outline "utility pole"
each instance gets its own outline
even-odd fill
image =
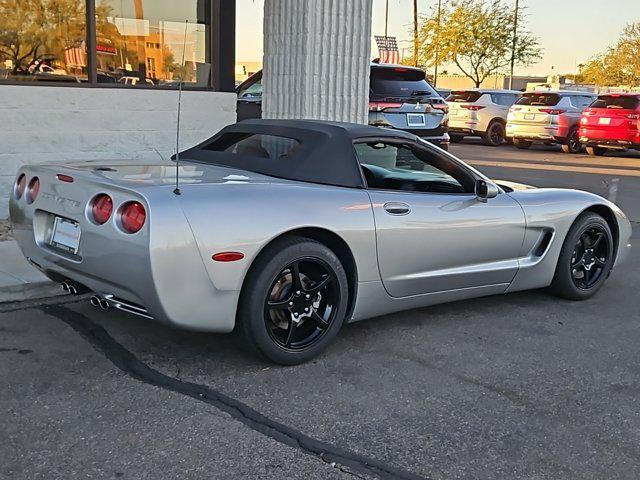
[[[436,43],[435,48],[435,58],[434,81],[434,87],[437,87],[438,73],[439,55],[440,47],[439,42],[440,38],[441,16],[441,6],[442,0],[438,0],[437,15],[437,24],[435,42]]]
[[[419,44],[418,37],[418,7],[417,0],[413,0],[414,16],[414,66],[417,67],[418,65],[418,48]]]
[[[385,13],[385,37],[388,37],[388,29],[389,9],[389,0],[386,0]]]
[[[517,42],[517,32],[519,9],[519,0],[515,1],[514,26],[513,37],[511,57],[510,70],[509,85],[509,89],[513,89],[513,78],[515,61],[515,57]]]

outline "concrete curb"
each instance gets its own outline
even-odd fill
[[[0,304],[7,303],[18,302],[28,300],[36,300],[58,296],[60,296],[64,293],[61,288],[60,285],[50,281],[41,281],[43,282],[25,283],[0,287]]]

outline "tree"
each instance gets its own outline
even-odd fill
[[[591,59],[581,70],[581,76],[583,81],[603,86],[640,86],[640,80],[640,46],[640,22],[630,24],[625,27],[621,36],[615,45],[611,46],[604,52]]]
[[[85,25],[86,21],[84,2],[76,0],[0,0],[0,56],[12,61],[13,73],[25,72],[27,67],[36,60],[42,60],[47,54],[56,58],[64,58],[64,50],[79,45],[84,39],[86,35]]]
[[[514,22],[513,8],[503,0],[455,0],[442,7],[440,25],[438,29],[437,12],[434,8],[429,15],[423,17],[419,41],[418,62],[425,68],[434,66],[436,59],[436,45],[439,46],[439,63],[454,63],[464,75],[472,79],[477,87],[488,77],[501,71],[510,65]],[[518,31],[515,52],[515,64],[521,66],[531,65],[541,58],[541,51],[537,38],[523,28],[525,24],[524,8],[519,10],[518,17]]]

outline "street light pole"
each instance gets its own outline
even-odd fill
[[[519,0],[516,0],[515,3],[514,26],[512,47],[510,67],[509,89],[513,89],[513,79],[515,60],[515,55],[517,43],[517,31],[519,8]]]
[[[418,9],[417,0],[413,0],[414,16],[414,66],[418,67],[418,13]]]
[[[434,80],[434,87],[437,86],[438,75],[439,53],[440,48],[439,43],[440,30],[441,18],[441,6],[442,0],[438,0],[437,15],[437,24],[435,42],[436,43],[435,48],[435,57]]]

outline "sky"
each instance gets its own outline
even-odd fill
[[[543,51],[543,59],[530,68],[516,68],[516,74],[540,75],[545,76],[553,73],[573,73],[577,66],[615,42],[626,24],[640,20],[640,0],[520,0],[520,5],[527,7],[527,28],[539,38]],[[263,52],[262,29],[264,0],[237,0],[237,61],[261,61]],[[412,36],[411,30],[413,21],[412,0],[389,0],[389,35],[398,37],[400,49],[410,47]],[[372,34],[384,35],[385,11],[385,0],[373,0]],[[437,4],[437,0],[418,0],[418,13],[426,13]],[[457,73],[456,66],[444,66],[451,73]],[[372,55],[377,57],[377,48],[372,44]],[[505,0],[512,5],[516,0]]]

